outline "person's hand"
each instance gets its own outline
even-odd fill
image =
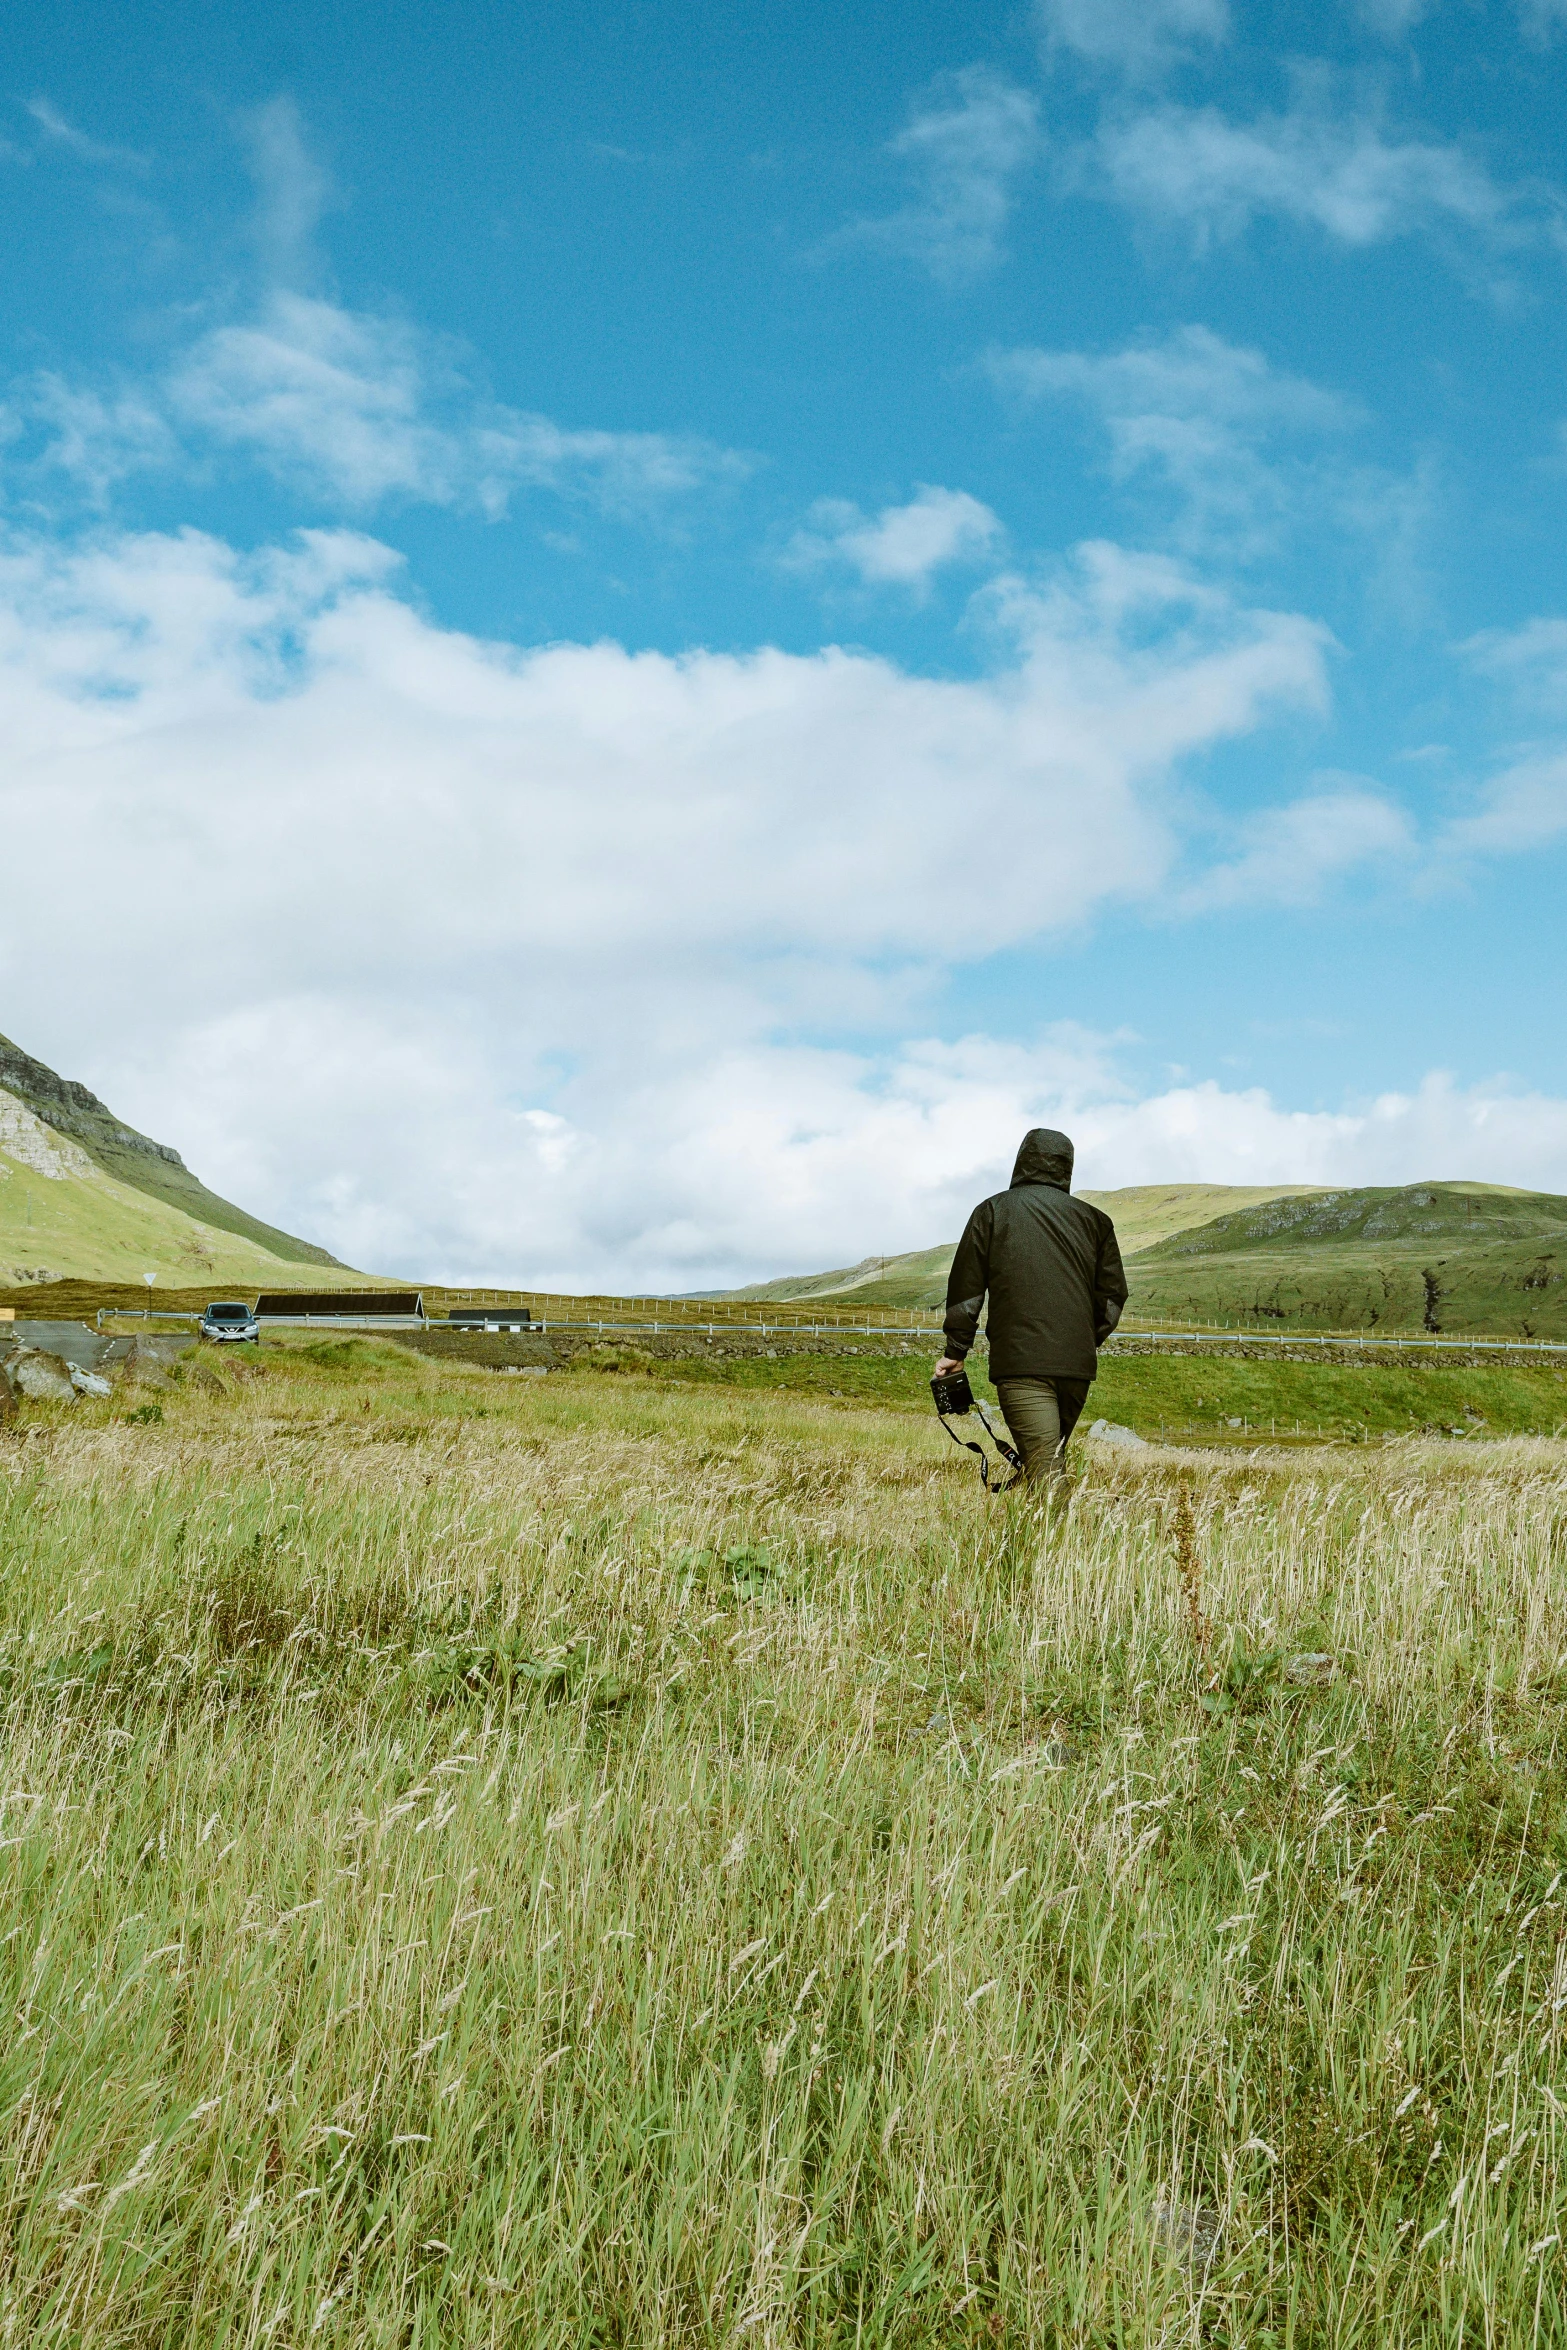
[[[946,1377],[963,1368],[963,1358],[944,1356],[935,1365],[935,1377]]]

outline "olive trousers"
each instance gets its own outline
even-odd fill
[[[995,1381],[997,1396],[1009,1430],[1023,1459],[1025,1477],[1031,1484],[1062,1479],[1066,1443],[1082,1411],[1089,1382],[1076,1380],[1036,1378],[1014,1378]]]

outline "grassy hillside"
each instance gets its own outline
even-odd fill
[[[157,1292],[195,1285],[214,1295],[223,1286],[238,1288],[300,1286],[305,1269],[225,1229],[203,1224],[178,1209],[105,1175],[96,1166],[52,1178],[0,1148],[0,1293],[19,1308],[41,1291],[40,1275],[141,1286],[146,1272],[158,1274]],[[309,1268],[312,1285],[348,1286],[363,1278],[335,1265]]]
[[[1141,1186],[1082,1195],[1112,1215],[1131,1274],[1131,1313],[1156,1320],[1191,1319],[1271,1331],[1287,1327],[1567,1337],[1567,1197],[1475,1183],[1331,1191],[1317,1187]],[[856,1309],[940,1309],[954,1244],[901,1257],[873,1259],[846,1271],[781,1280],[729,1294],[776,1303],[852,1296]]]
[[[210,1190],[186,1167],[178,1152],[130,1128],[83,1085],[63,1078],[4,1036],[0,1036],[0,1111],[8,1099],[86,1156],[99,1170],[121,1184],[217,1233],[225,1233],[287,1263],[332,1267],[338,1263],[326,1250],[264,1223]],[[74,1263],[60,1270],[78,1271]]]
[[[1567,1197],[1466,1184],[1430,1183],[1400,1188],[1364,1188],[1285,1199],[1233,1213],[1163,1241],[1139,1255],[1132,1278],[1132,1311],[1165,1320],[1186,1317],[1272,1331],[1295,1327],[1567,1337]]]
[[[0,1921],[6,2312],[18,2346],[303,2345],[788,2345],[794,2350],[1197,2344],[1438,2350],[1561,2339],[1560,2216],[1567,2190],[1559,1876],[1567,1857],[1563,1446],[1448,1442],[1241,1462],[1203,1455],[1084,1456],[1069,1510],[980,1501],[968,1459],[906,1410],[581,1376],[511,1381],[363,1341],[310,1340],[195,1364],[159,1397],[28,1408],[0,1456],[0,1762],[8,1807]]]
[[[939,1307],[944,1303],[946,1281],[956,1241],[928,1249],[897,1256],[868,1258],[855,1267],[813,1275],[787,1277],[721,1294],[727,1297],[782,1302],[832,1298],[853,1291],[856,1304],[904,1308]],[[1133,1255],[1178,1231],[1212,1218],[1280,1198],[1310,1196],[1311,1187],[1202,1185],[1185,1183],[1126,1187],[1110,1192],[1087,1191],[1080,1195],[1112,1216],[1124,1257]]]

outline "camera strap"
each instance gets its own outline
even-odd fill
[[[975,1454],[979,1461],[982,1487],[988,1494],[1009,1491],[1023,1479],[1023,1461],[1016,1449],[1000,1435],[981,1401],[975,1396],[971,1407],[978,1415],[1001,1460],[993,1464],[980,1444],[960,1437],[945,1415],[938,1411],[939,1422],[955,1443]],[[1009,1465],[1012,1473],[1004,1482],[992,1483],[993,1472],[998,1478],[1003,1465]]]

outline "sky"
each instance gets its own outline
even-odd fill
[[[1567,154],[1567,0],[966,0],[491,7],[461,0],[235,8],[84,0],[12,19],[0,91],[0,1029],[182,1153],[213,1186],[368,1270],[543,1287],[700,1289],[949,1240],[1035,1122],[1074,1133],[1080,1183],[1483,1180],[1567,1190]]]

